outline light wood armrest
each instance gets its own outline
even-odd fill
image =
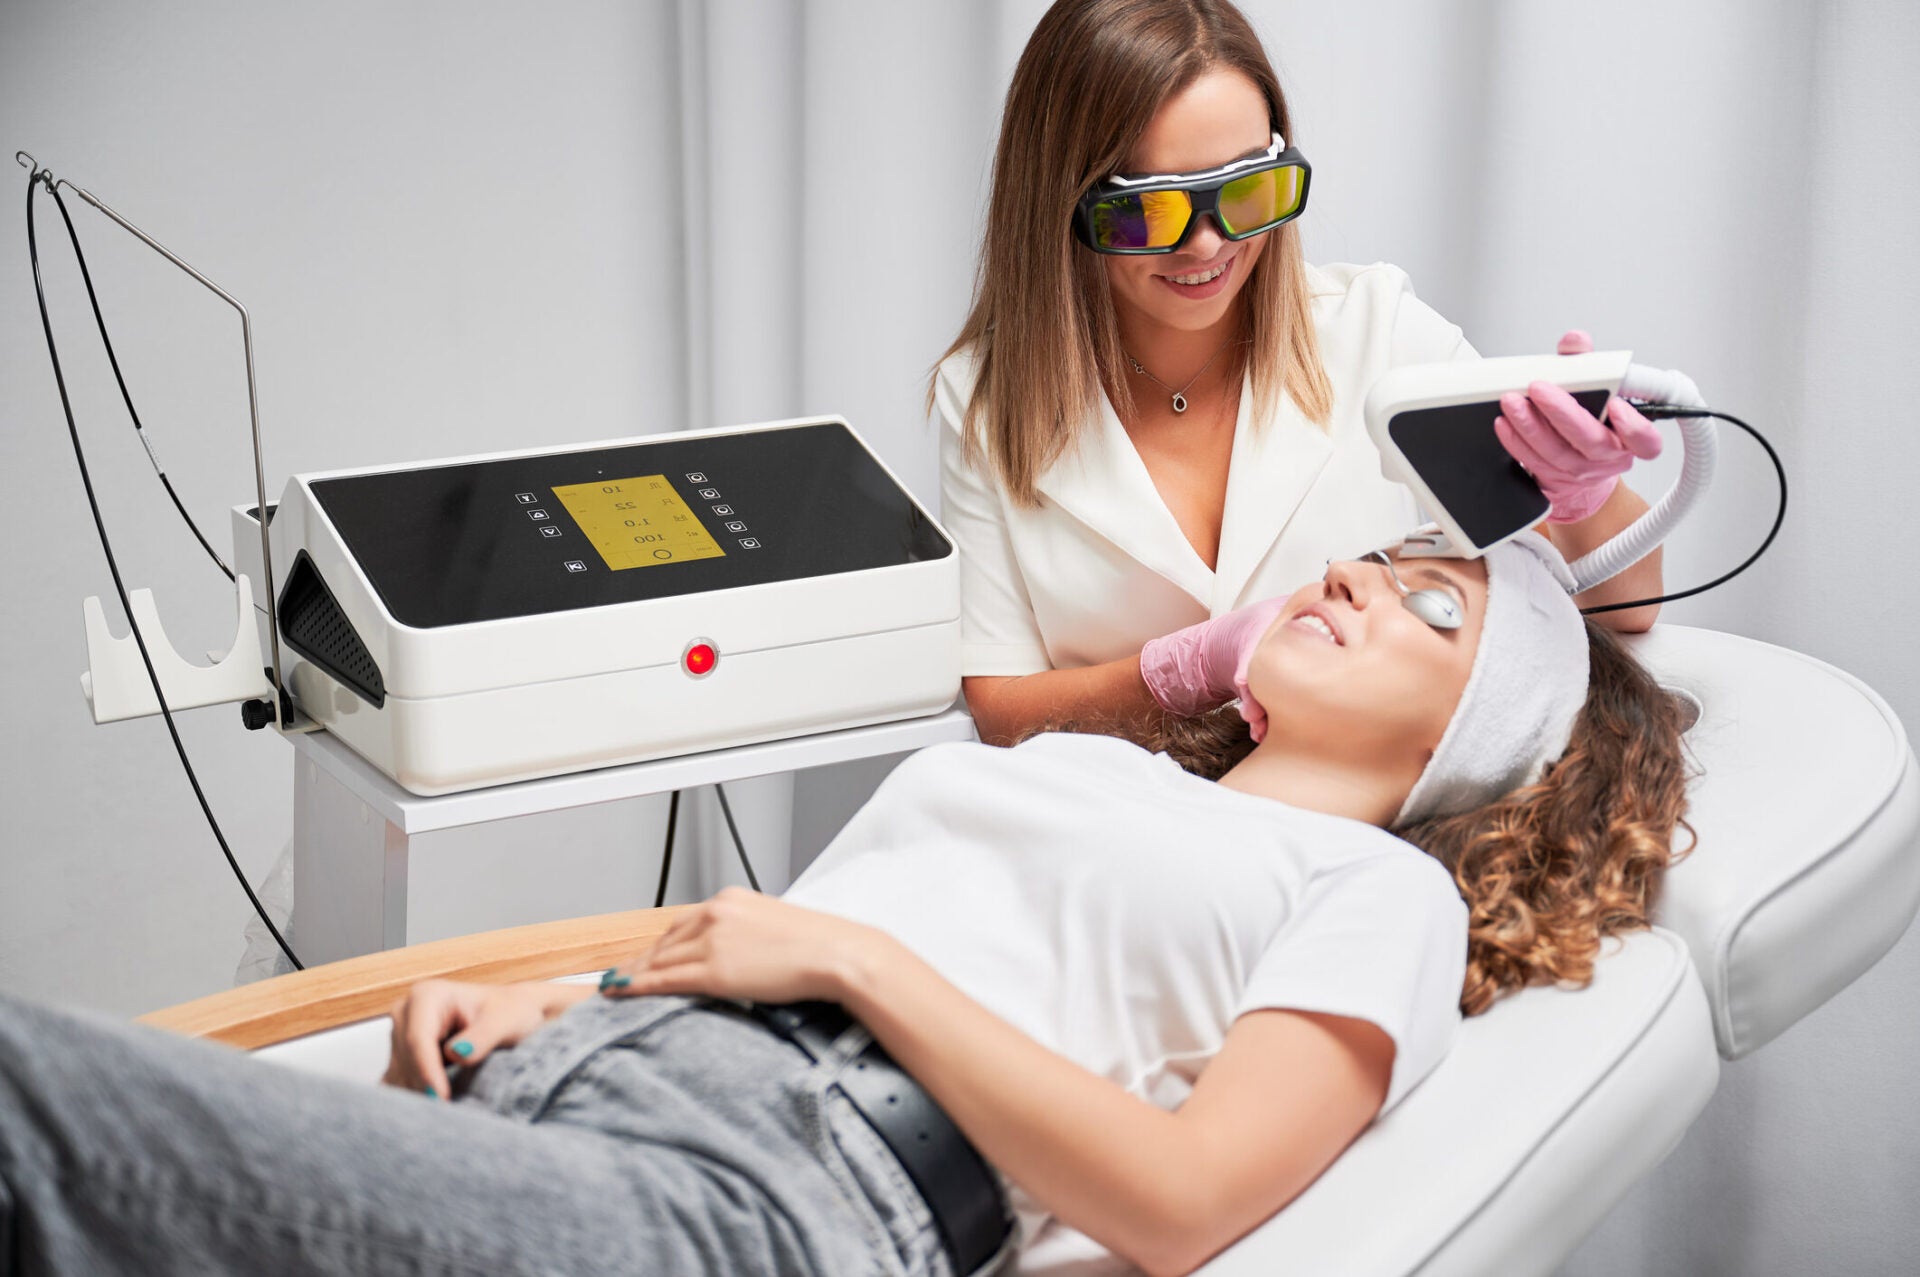
[[[186,1035],[252,1049],[387,1014],[414,983],[433,978],[495,983],[554,978],[611,967],[649,950],[691,904],[612,913],[516,927],[419,944],[346,959],[260,981],[148,1013],[139,1021]]]

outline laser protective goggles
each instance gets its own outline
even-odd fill
[[[1306,205],[1311,166],[1275,131],[1266,152],[1195,173],[1112,178],[1096,184],[1077,203],[1073,223],[1074,236],[1093,251],[1111,254],[1153,254],[1173,252],[1184,244],[1201,214],[1212,214],[1224,238],[1240,241],[1278,226],[1302,214]]]

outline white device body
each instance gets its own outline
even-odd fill
[[[396,621],[312,493],[314,481],[345,476],[599,449],[658,437],[678,440],[845,420],[818,417],[725,428],[300,475],[291,478],[268,526],[277,581],[286,582],[298,551],[305,550],[384,677],[385,701],[377,707],[282,643],[285,680],[296,707],[410,792],[431,795],[940,712],[952,704],[960,690],[958,546],[942,558],[880,568],[467,624],[418,629]],[[234,541],[241,569],[259,578],[259,530],[249,505],[233,508]],[[705,675],[687,673],[682,656],[695,641],[711,644],[719,659]]]
[[[1368,390],[1363,409],[1367,427],[1380,452],[1384,477],[1406,484],[1414,493],[1425,513],[1445,531],[1449,544],[1431,552],[1476,557],[1527,529],[1521,526],[1481,544],[1469,535],[1420,475],[1393,437],[1390,428],[1396,416],[1406,412],[1489,401],[1489,420],[1499,412],[1497,400],[1507,392],[1525,393],[1532,381],[1547,380],[1572,393],[1595,390],[1617,393],[1628,372],[1632,352],[1612,351],[1567,355],[1528,355],[1407,365],[1387,371]]]

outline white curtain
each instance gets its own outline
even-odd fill
[[[823,412],[844,413],[923,501],[937,502],[934,438],[921,406],[926,374],[965,314],[1002,94],[1043,3],[730,0],[566,5],[346,3],[295,11],[220,0],[174,8],[25,0],[0,10],[0,111],[12,142],[114,202],[255,309],[271,487],[295,471]],[[1920,203],[1909,121],[1920,117],[1920,13],[1895,0],[1385,2],[1362,6],[1247,0],[1285,84],[1316,187],[1303,232],[1313,261],[1392,261],[1487,354],[1547,351],[1566,327],[1692,375],[1711,402],[1750,420],[1779,447],[1796,486],[1782,539],[1752,571],[1719,591],[1667,607],[1666,620],[1738,631],[1822,657],[1871,683],[1909,723],[1920,710],[1910,552],[1894,533],[1920,472],[1903,409],[1920,376],[1902,350],[1920,281],[1907,211]],[[153,723],[94,729],[68,680],[83,662],[76,603],[106,584],[70,466],[27,275],[17,194],[0,202],[0,471],[11,491],[0,648],[10,715],[0,755],[0,986],[132,1013],[210,990],[230,975],[244,912]],[[1902,1272],[1920,1250],[1920,1095],[1920,944],[1908,938],[1860,982],[1754,1058],[1731,1065],[1694,1132],[1567,1263],[1566,1274]],[[91,256],[135,391],[189,506],[224,541],[225,508],[250,491],[231,332],[142,251],[93,232]],[[135,584],[154,584],[180,646],[218,642],[223,602],[129,444],[104,362],[76,355],[69,367]],[[186,731],[249,872],[262,877],[287,828],[285,752],[204,711]],[[743,785],[736,804],[756,860],[808,861],[889,765],[883,761]],[[1717,576],[1756,546],[1773,514],[1772,473],[1751,441],[1727,427],[1721,480],[1666,555],[1674,588]],[[677,878],[676,900],[738,877],[709,806],[692,823],[713,879]],[[659,810],[606,815],[605,835],[657,847]],[[55,266],[49,281],[79,348],[78,277]],[[1652,495],[1678,468],[1665,457],[1632,480]]]

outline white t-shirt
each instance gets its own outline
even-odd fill
[[[1036,1041],[1165,1110],[1178,1109],[1239,1015],[1268,1006],[1359,1017],[1381,1027],[1397,1046],[1384,1111],[1393,1107],[1446,1053],[1459,1027],[1468,913],[1443,865],[1380,828],[1226,788],[1183,771],[1171,758],[1110,735],[1049,733],[1005,749],[968,741],[928,747],[902,762],[782,898],[886,931],[967,994]],[[1051,1217],[1002,1176],[1020,1220],[1023,1250]]]
[[[941,522],[960,548],[962,674],[1017,675],[1097,664],[1137,653],[1145,641],[1256,601],[1285,594],[1322,575],[1329,557],[1352,557],[1387,544],[1423,521],[1410,489],[1381,475],[1379,453],[1364,425],[1364,395],[1382,373],[1404,364],[1480,358],[1461,330],[1416,297],[1405,270],[1380,262],[1306,267],[1311,314],[1334,400],[1325,426],[1307,420],[1288,395],[1280,395],[1272,419],[1255,420],[1250,379],[1242,384],[1215,565],[1210,570],[1182,532],[1105,395],[1077,445],[1038,476],[1039,508],[1016,507],[984,458],[970,466],[961,455],[961,424],[976,381],[971,350],[957,352],[942,362],[934,384],[941,449]]]

